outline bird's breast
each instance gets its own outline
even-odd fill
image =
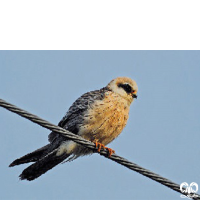
[[[103,100],[98,100],[93,103],[85,114],[83,124],[79,126],[80,134],[81,136],[88,140],[93,141],[95,140],[105,145],[106,145],[116,138],[122,131],[126,124],[128,119],[129,109],[130,106],[126,100],[122,98],[118,95],[111,92],[108,92]]]

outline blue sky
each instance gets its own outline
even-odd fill
[[[1,98],[51,122],[57,124],[74,101],[85,92],[101,88],[106,85],[110,80],[119,76],[127,76],[135,80],[139,86],[138,98],[131,106],[129,120],[121,135],[108,146],[114,149],[117,154],[177,183],[187,182],[188,183],[195,182],[200,185],[200,178],[199,169],[200,165],[199,154],[200,125],[199,121],[200,117],[200,95],[199,91],[200,81],[200,51],[195,51],[0,51],[0,90]],[[0,107],[0,125],[1,129],[0,152],[1,163],[0,168],[1,173],[0,186],[0,199],[35,199],[39,200],[46,199],[174,199],[180,198],[180,194],[171,190],[164,186],[124,167],[96,154],[80,158],[72,162],[59,165],[38,179],[31,182],[19,181],[18,176],[28,164],[23,165],[13,168],[8,168],[9,164],[15,159],[46,144],[49,131]]]

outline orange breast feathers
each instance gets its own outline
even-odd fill
[[[126,124],[128,119],[130,104],[127,100],[123,98],[119,95],[109,91],[110,92],[106,92],[105,97],[103,100],[97,100],[91,107],[85,115],[84,123],[80,126],[80,135],[86,139],[92,141],[92,142],[96,141],[106,145],[116,138],[122,131]]]

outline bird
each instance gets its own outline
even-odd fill
[[[57,165],[64,162],[71,161],[81,156],[92,154],[96,152],[100,152],[101,149],[107,149],[109,157],[116,152],[112,149],[105,146],[113,141],[122,131],[126,125],[129,115],[130,106],[136,97],[137,98],[138,87],[135,81],[127,77],[117,77],[109,82],[106,86],[98,90],[91,91],[84,94],[75,101],[58,124],[58,126],[63,128],[88,140],[95,143],[96,147],[96,150],[89,149],[68,139],[59,133],[51,132],[48,137],[49,142],[50,143],[13,161],[9,166],[10,167],[26,163],[35,162],[28,167],[18,176],[22,180],[26,180],[31,181],[39,177]]]

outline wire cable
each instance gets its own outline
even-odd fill
[[[53,124],[45,120],[44,120],[37,116],[32,114],[9,103],[1,99],[0,100],[0,106],[5,108],[10,111],[15,113],[45,128],[63,135],[64,136],[68,139],[72,140],[75,142],[93,150],[97,150],[95,144],[89,141],[84,139],[80,136],[76,135],[72,133],[67,130]],[[122,157],[121,157],[114,153],[109,157],[108,156],[108,151],[102,148],[99,154],[124,166],[145,176],[168,187],[173,190],[183,194],[180,189],[180,185],[175,183],[170,180],[163,177],[134,163],[133,163]],[[184,193],[184,195],[190,195],[192,199],[199,200],[200,200],[200,195],[195,193]],[[186,188],[182,188],[185,190],[186,192]]]

